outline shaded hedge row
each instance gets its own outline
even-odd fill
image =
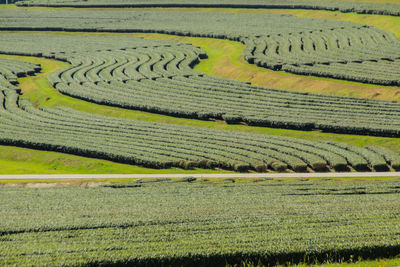
[[[34,1],[21,1],[16,4],[19,6],[34,6],[57,7],[95,8],[111,8],[115,7],[124,8],[145,8],[160,7],[171,8],[176,7],[199,8],[246,8],[269,9],[301,9],[322,10],[346,12],[354,12],[362,14],[372,14],[400,16],[400,5],[396,4],[378,3],[347,2],[323,1],[298,1],[282,0],[278,2],[271,0],[247,0],[246,2],[235,0],[220,0],[217,2],[208,0],[192,1],[194,0],[167,1],[159,1],[155,0],[147,1],[140,0],[120,1],[88,0],[90,1],[73,1],[69,0],[59,1],[36,0]]]

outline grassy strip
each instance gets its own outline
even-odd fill
[[[139,174],[176,174],[180,173],[184,174],[197,173],[228,173],[228,171],[221,171],[202,169],[185,170],[177,168],[163,169],[154,169],[141,167],[133,165],[123,164],[113,162],[105,160],[95,159],[60,153],[7,146],[0,146],[0,174],[105,174],[103,173],[112,174],[130,173]]]
[[[400,266],[400,260],[399,258],[396,258],[392,259],[383,259],[373,260],[367,261],[369,260],[362,261],[364,260],[358,260],[357,262],[353,263],[337,263],[323,264],[317,266],[326,267],[378,267],[376,266],[383,267],[396,266]],[[305,267],[307,265],[296,265],[299,267],[303,266]]]

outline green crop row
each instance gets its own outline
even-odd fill
[[[218,78],[195,72],[191,68],[199,59],[207,56],[199,48],[174,42],[152,41],[145,45],[144,40],[130,37],[116,37],[88,36],[54,36],[47,34],[36,35],[11,33],[2,35],[13,45],[0,46],[1,51],[17,54],[40,55],[69,62],[71,66],[49,75],[49,79],[53,86],[64,94],[95,103],[195,119],[222,119],[229,123],[239,123],[244,122],[249,125],[302,130],[320,129],[327,132],[396,137],[400,136],[400,105],[392,102],[303,93],[252,86],[246,83]],[[78,44],[86,41],[89,46],[65,47],[64,43],[68,39],[67,43]]]
[[[306,130],[321,129],[326,131],[389,136],[399,136],[399,119],[400,105],[386,101],[379,101],[307,94],[252,86],[242,82],[228,81],[194,72],[190,67],[201,57],[205,57],[204,53],[197,48],[185,45],[179,45],[162,47],[160,42],[157,47],[102,51],[79,53],[62,53],[61,58],[71,63],[71,67],[61,70],[50,75],[49,80],[56,89],[67,95],[102,104],[196,119],[222,119],[230,123],[245,122],[250,125]],[[134,47],[135,37],[131,40]],[[52,55],[57,59],[59,54]]]
[[[328,77],[368,83],[400,86],[400,43],[394,36],[373,28],[365,27],[340,28],[297,33],[281,34],[247,38],[241,41],[247,46],[243,53],[246,60],[259,66],[277,70],[282,70],[298,74]]]
[[[46,11],[42,10],[28,10],[15,9],[0,11],[0,29],[7,30],[42,30],[65,31],[132,32],[152,32],[202,37],[223,38],[244,42],[247,46],[243,54],[248,61],[261,66],[299,74],[320,76],[361,82],[396,86],[400,84],[399,76],[400,42],[390,33],[370,27],[347,22],[330,21],[318,19],[310,19],[270,14],[236,14],[189,12],[183,13],[155,11],[135,11],[136,16],[131,16],[129,12],[121,11],[113,11],[61,10]]]
[[[0,142],[4,144],[63,152],[92,157],[108,159],[120,162],[155,168],[168,168],[172,166],[186,168],[200,167],[205,168],[221,168],[242,171],[254,170],[262,172],[268,170],[283,171],[288,168],[299,172],[306,171],[310,168],[319,171],[333,169],[337,171],[348,171],[353,159],[352,155],[348,156],[348,147],[284,137],[241,133],[139,121],[110,118],[80,112],[64,108],[36,108],[28,101],[19,100],[19,95],[10,83],[10,87],[3,88],[0,98],[1,107],[0,111],[1,133]],[[397,159],[394,152],[381,156],[383,150],[377,151],[349,146],[363,161],[353,166],[357,170],[367,170],[388,171],[391,163],[393,168],[398,168]],[[32,64],[22,64],[19,69],[25,69],[25,73],[32,71],[38,66]],[[381,159],[376,162],[375,157]],[[5,65],[11,62],[6,60]]]
[[[400,16],[400,4],[375,3],[336,1],[326,1],[280,0],[279,2],[272,0],[248,0],[245,2],[238,0],[219,0],[218,2],[207,0],[190,0],[168,1],[156,0],[146,1],[142,0],[116,1],[111,2],[104,0],[91,0],[87,1],[65,0],[50,1],[46,0],[31,0],[17,2],[17,6],[34,6],[57,7],[78,7],[97,8],[128,7],[200,7],[223,8],[268,8],[291,9],[306,9],[325,10],[347,12],[355,12],[363,14],[375,14]]]
[[[0,265],[9,265],[97,265],[104,264],[145,266],[218,266],[238,263],[245,258],[268,265],[303,262],[311,264],[315,262],[356,260],[360,257],[370,259],[396,256],[399,251],[400,218],[396,215],[400,199],[398,180],[374,181],[264,181],[260,180],[234,183],[230,180],[214,182],[198,181],[185,182],[181,181],[143,180],[120,185],[109,185],[105,187],[65,187],[43,188],[0,187],[0,218]]]

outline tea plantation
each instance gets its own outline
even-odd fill
[[[176,180],[172,181],[137,181],[126,184],[116,184],[90,188],[80,187],[27,188],[19,187],[0,187],[1,216],[0,227],[0,264],[5,265],[76,265],[195,266],[223,266],[243,262],[263,263],[267,267],[287,263],[336,261],[363,258],[390,257],[398,254],[400,243],[398,234],[400,223],[397,206],[393,203],[399,203],[399,181],[298,181],[294,182],[260,181],[233,183],[229,180],[214,182],[200,180],[191,182]]]
[[[10,11],[0,11],[0,29],[7,30],[39,30],[122,32],[153,32],[193,36],[198,36],[227,39],[241,41],[247,46],[243,53],[245,59],[260,66],[300,74],[312,75],[385,85],[400,85],[399,77],[400,45],[399,40],[389,33],[369,26],[346,22],[331,21],[319,19],[300,18],[273,14],[250,14],[242,13],[232,14],[200,12],[161,12],[134,10],[127,11],[69,10],[53,10],[49,12],[41,10],[26,10],[17,9]]]
[[[1,153],[0,169],[24,160],[23,151],[67,154],[145,168],[149,170],[230,172],[400,172],[400,155],[397,140],[400,136],[400,103],[392,99],[377,100],[379,93],[365,98],[326,93],[323,88],[308,92],[258,86],[238,77],[227,65],[263,72],[268,80],[268,73],[277,73],[286,79],[309,78],[307,86],[314,87],[313,81],[335,81],[338,92],[355,85],[366,90],[397,90],[400,86],[400,44],[398,32],[370,25],[324,18],[324,14],[346,14],[351,18],[398,21],[400,6],[395,0],[373,1],[317,1],[201,0],[157,1],[125,0],[49,1],[18,1],[16,5],[0,5],[0,150],[17,151],[12,159]],[[396,257],[400,253],[399,220],[399,179],[352,180],[338,179],[283,180],[251,179],[202,180],[188,179],[170,179],[85,182],[81,181],[34,183],[30,181],[0,181],[0,265],[5,266],[109,266],[267,266],[361,261]],[[182,42],[182,36],[220,41],[213,52],[230,42],[243,49],[241,56],[211,65],[226,56],[208,51],[205,46]],[[316,12],[314,18],[287,15],[286,10],[296,13],[299,8]],[[218,76],[213,68],[225,69],[225,77]],[[208,63],[210,68],[198,69]]]

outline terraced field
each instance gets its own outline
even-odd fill
[[[101,104],[195,119],[222,119],[229,123],[237,123],[244,122],[249,125],[304,130],[318,129],[329,132],[398,137],[400,133],[400,105],[394,102],[339,97],[295,92],[252,86],[245,83],[222,79],[195,72],[190,68],[201,58],[205,58],[206,54],[198,48],[173,42],[147,41],[135,38],[86,36],[55,36],[40,34],[16,34],[12,33],[3,35],[7,42],[0,43],[0,50],[4,53],[44,56],[70,62],[71,67],[56,72],[49,76],[49,80],[56,89],[67,95]],[[88,47],[73,46],[73,44],[83,43],[84,39]],[[66,49],[65,43],[72,47]],[[31,48],[33,42],[36,48]]]
[[[400,6],[397,0],[383,0],[375,4],[373,0],[355,0],[351,1],[347,0],[336,1],[320,0],[307,1],[301,0],[282,0],[278,1],[270,0],[248,0],[245,2],[238,0],[219,0],[218,2],[207,0],[194,1],[190,0],[167,1],[157,0],[146,1],[140,0],[122,0],[110,2],[106,0],[93,0],[85,1],[63,0],[52,1],[44,0],[32,0],[28,1],[19,2],[17,6],[67,7],[87,7],[85,8],[96,7],[106,8],[115,7],[124,8],[131,7],[210,7],[253,8],[272,8],[301,9],[328,10],[332,11],[339,10],[342,12],[355,12],[363,14],[376,14],[400,16]]]
[[[268,68],[300,74],[337,78],[375,84],[394,85],[400,85],[399,75],[400,63],[400,44],[396,38],[377,29],[363,26],[365,27],[342,28],[325,30],[263,36],[242,40],[247,45],[243,55],[249,62]]]
[[[246,83],[218,78],[193,71],[192,67],[207,55],[200,48],[172,41],[160,41],[126,37],[86,36],[65,36],[61,35],[4,33],[0,45],[0,52],[7,54],[47,57],[69,62],[71,66],[51,74],[48,79],[54,87],[64,94],[100,104],[196,119],[222,119],[229,123],[244,123],[248,125],[305,130],[317,129],[332,132],[399,137],[399,104],[392,102],[302,93],[252,86]],[[304,171],[311,169],[318,171],[333,169],[339,171],[350,170],[389,170],[390,166],[397,169],[397,154],[391,150],[351,148],[333,143],[316,143],[279,137],[250,135],[189,129],[121,120],[116,124],[107,119],[63,109],[50,110],[44,109],[37,110],[26,101],[19,101],[17,88],[10,86],[3,94],[5,113],[13,132],[4,131],[4,143],[102,158],[155,168],[180,167],[224,168],[238,171],[257,170],[285,170]],[[191,19],[209,21],[200,27],[195,23],[184,25],[178,24],[174,12],[163,13],[164,21],[145,25],[160,12],[135,11],[136,24],[143,29],[131,29],[129,22],[134,22],[127,12],[106,11],[101,13],[91,11],[79,12],[68,10],[47,13],[42,10],[17,10],[5,15],[3,19],[9,19],[6,28],[28,29],[25,24],[29,21],[30,29],[90,30],[99,21],[100,15],[107,15],[106,19],[92,29],[103,31],[160,31],[179,34],[207,36],[233,39],[247,44],[244,54],[248,61],[273,69],[298,68],[313,68],[318,65],[357,64],[354,70],[380,83],[397,84],[396,67],[399,41],[392,35],[379,29],[342,22],[335,22],[262,14],[254,18],[256,27],[250,29],[247,14],[216,16],[212,14],[190,13]],[[15,134],[25,119],[42,135],[49,136],[45,142],[35,139],[35,135]],[[386,66],[392,66],[392,72],[386,70],[382,75],[375,66],[387,62]],[[238,28],[228,27],[230,33],[221,35],[227,24],[241,22]],[[357,67],[367,61],[374,72],[370,73]],[[110,132],[120,132],[122,128],[120,140],[109,140]],[[188,134],[183,145],[180,132],[197,132],[197,135]],[[140,132],[147,128],[162,129],[161,132],[150,130],[151,134]],[[266,27],[271,35],[255,35]],[[278,20],[282,27],[277,31],[273,26]],[[138,135],[130,133],[133,127],[140,129]],[[53,21],[60,14],[66,16],[64,20]],[[90,18],[85,24],[79,24],[79,19]],[[79,140],[79,131],[89,139]],[[300,144],[285,148],[285,142]],[[197,136],[209,136],[206,143]],[[14,112],[21,117],[8,119]],[[40,21],[35,19],[37,13],[42,15]],[[382,44],[382,49],[376,50],[376,44]],[[318,21],[318,29],[310,26]],[[233,148],[231,136],[237,140]],[[177,139],[170,138],[175,130]],[[124,16],[116,21],[116,14]],[[189,14],[184,14],[179,20],[185,19]],[[322,152],[313,151],[317,146]],[[41,25],[52,25],[51,29]],[[188,145],[199,141],[199,145]]]
[[[340,171],[347,171],[348,165],[357,170],[374,169],[378,171],[388,170],[390,165],[396,169],[400,169],[400,156],[388,149],[371,147],[363,149],[343,144],[314,142],[290,138],[201,129],[197,128],[109,118],[87,114],[63,108],[53,109],[36,109],[27,101],[18,100],[18,90],[11,83],[2,91],[1,100],[3,108],[0,117],[3,126],[0,130],[2,134],[0,139],[3,144],[52,150],[106,159],[155,168],[165,168],[172,167],[191,168],[195,167],[232,169],[238,171],[246,171],[250,169],[266,172],[267,168],[279,171],[289,168],[295,171],[306,171],[308,167],[322,171],[331,168]],[[0,59],[0,65],[5,77],[15,78],[38,70],[39,66],[26,63],[17,64],[21,61],[15,61]],[[14,65],[18,65],[19,72],[5,71]]]
[[[122,12],[113,10],[108,11],[88,10],[55,10],[48,12],[41,10],[35,10],[13,9],[8,11],[0,10],[0,29],[7,30],[45,30],[78,31],[125,32],[153,32],[193,36],[201,36],[234,40],[244,42],[247,47],[243,54],[248,61],[267,68],[282,70],[294,73],[327,77],[377,84],[398,86],[400,82],[399,78],[400,44],[399,40],[389,33],[369,26],[346,22],[330,21],[318,19],[300,18],[284,15],[234,13],[236,14],[193,12],[180,13],[175,11],[161,12],[135,10]]]
[[[396,0],[372,1],[258,1],[221,0],[217,3],[206,0],[153,1],[127,0],[48,1],[32,0],[9,7],[0,6],[0,172],[11,170],[17,174],[37,169],[29,157],[42,157],[48,171],[66,173],[74,155],[92,171],[173,173],[184,172],[315,172],[400,171],[400,104],[396,97],[400,82],[400,45],[398,30],[390,28],[400,14],[400,5]],[[44,265],[227,266],[325,263],[396,257],[399,252],[399,187],[397,178],[368,180],[333,179],[274,180],[260,179],[197,180],[191,177],[186,179],[126,180],[121,183],[100,181],[96,184],[69,182],[76,187],[62,187],[66,183],[22,184],[6,181],[0,183],[0,265]],[[293,91],[250,84],[254,77],[238,79],[222,62],[223,55],[235,58],[238,69],[251,69],[255,77],[258,71],[290,77],[315,77],[308,81],[335,81],[335,94],[328,94],[321,87],[317,93],[307,92],[307,87]],[[350,84],[357,84],[359,90],[379,87],[380,91],[393,90],[381,100],[342,96]],[[339,10],[330,15],[331,20],[304,18],[264,12],[283,12],[277,8],[298,12],[294,8],[312,10]],[[371,24],[382,27],[332,20],[332,16],[349,12],[383,14],[388,16],[347,14],[359,22],[371,17]],[[243,50],[242,57],[231,55],[227,44]],[[390,22],[375,23],[374,18],[390,17]],[[12,161],[25,163],[15,167],[5,166]],[[154,33],[169,34],[168,40],[155,40],[163,36]],[[208,50],[211,43],[215,45],[214,50]],[[329,12],[321,11],[315,17]]]

